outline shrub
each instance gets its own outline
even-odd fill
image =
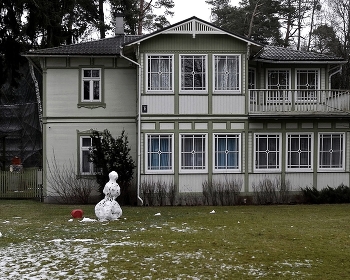
[[[315,188],[316,187],[311,188],[307,187],[303,189],[302,190],[303,197],[305,203],[316,204],[322,204],[329,203],[327,204],[344,203],[350,203],[350,188],[346,186],[343,183],[336,188],[333,188],[328,186],[320,191]]]
[[[273,180],[266,178],[265,179],[257,184],[258,185],[253,184],[253,188],[255,203],[264,205],[265,204],[277,204],[288,203],[290,198],[290,181],[283,181],[277,178]]]
[[[175,184],[171,183],[167,183],[160,181],[155,182],[151,181],[143,181],[141,184],[141,195],[144,202],[144,205],[153,206],[159,205],[160,206],[169,205],[169,204],[173,206],[176,204],[176,188]]]
[[[224,206],[225,205],[233,205],[238,204],[239,200],[239,194],[242,188],[242,180],[227,180],[227,178],[225,182],[210,180],[212,181],[204,181],[202,185],[203,193],[203,203],[207,205],[214,205],[212,206],[220,205]]]

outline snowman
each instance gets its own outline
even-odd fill
[[[109,182],[107,182],[103,190],[104,195],[105,193],[105,198],[100,201],[95,207],[95,213],[97,217],[100,221],[113,220],[117,220],[122,214],[122,210],[116,199],[120,194],[120,188],[117,182],[118,176],[117,172],[113,171],[109,173]]]

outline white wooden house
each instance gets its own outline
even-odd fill
[[[88,161],[91,129],[102,131],[107,128],[114,136],[119,136],[123,128],[127,133],[137,167],[137,186],[146,181],[174,183],[179,194],[201,193],[205,181],[241,180],[242,184],[241,195],[250,195],[253,191],[252,187],[267,178],[288,181],[295,192],[306,186],[321,189],[328,186],[335,187],[341,184],[350,185],[350,161],[349,92],[331,89],[331,77],[340,71],[343,59],[316,53],[262,45],[241,36],[226,31],[196,17],[192,17],[156,32],[143,36],[133,36],[118,34],[114,37],[95,41],[29,52],[26,57],[40,66],[43,74],[44,142],[44,168],[54,158],[60,165],[71,161],[75,163],[77,175],[93,176],[93,166]],[[50,186],[46,181],[44,188],[49,191]]]

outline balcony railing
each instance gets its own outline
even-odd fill
[[[276,115],[287,114],[289,115],[293,114],[297,115],[312,114],[323,114],[350,115],[350,92],[345,90],[275,90],[256,89],[250,90],[249,99],[249,115]]]

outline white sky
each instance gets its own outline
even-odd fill
[[[174,24],[180,21],[184,20],[193,16],[195,16],[203,20],[210,22],[210,5],[206,4],[205,0],[174,0],[175,7],[172,10],[174,11],[174,15],[172,18],[168,17],[169,23]],[[232,5],[237,6],[240,1],[241,0],[230,0],[231,4]]]

